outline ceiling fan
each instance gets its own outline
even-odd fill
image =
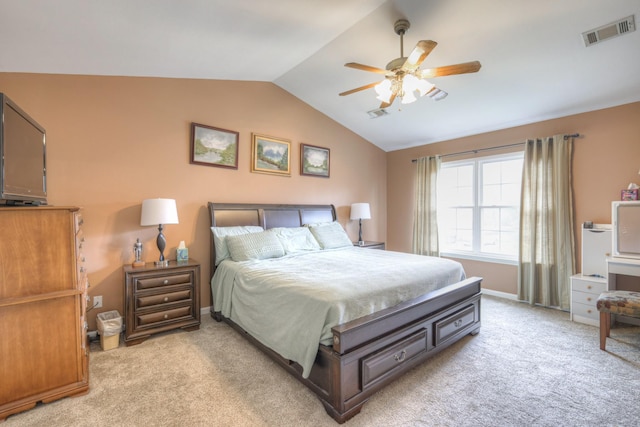
[[[444,76],[477,72],[481,67],[480,62],[476,61],[420,70],[420,65],[436,46],[436,42],[429,40],[420,40],[408,57],[404,57],[403,50],[403,37],[410,26],[409,20],[402,19],[395,21],[394,30],[400,37],[400,57],[393,60],[386,65],[386,69],[379,68],[351,62],[344,65],[348,67],[384,75],[385,79],[380,82],[376,82],[340,93],[341,97],[373,87],[378,95],[377,99],[382,101],[380,108],[389,107],[398,96],[403,104],[407,104],[416,101],[416,93],[420,96],[426,95],[435,100],[443,99],[449,94],[424,79]]]

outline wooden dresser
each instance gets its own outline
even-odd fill
[[[130,265],[124,266],[125,282],[125,345],[133,345],[141,343],[152,334],[163,332],[179,328],[187,330],[195,330],[200,328],[200,265],[192,260],[185,262],[170,261],[168,266],[156,266],[152,263],[147,263],[141,267],[134,267]]]
[[[0,207],[0,421],[12,414],[32,408],[39,402],[48,402],[64,397],[87,392],[89,387],[87,338],[85,316],[87,297],[87,280],[82,249],[81,218],[77,207]]]

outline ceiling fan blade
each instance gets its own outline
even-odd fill
[[[357,92],[371,88],[380,83],[381,82],[376,82],[363,86],[353,89],[340,93],[339,96],[344,96],[349,95],[353,93]]]
[[[426,40],[422,40],[417,43],[415,48],[407,58],[405,62],[402,66],[402,69],[406,71],[415,71],[422,63],[425,59],[437,45],[436,41]]]
[[[435,68],[425,69],[421,71],[421,78],[429,78],[468,73],[472,73],[476,72],[480,70],[481,66],[480,62],[475,61],[440,67]]]
[[[382,74],[387,74],[388,72],[389,71],[383,69],[366,65],[350,62],[352,63],[346,63],[345,66],[348,67],[365,71],[377,73]]]
[[[388,103],[383,101],[380,105],[380,108],[386,108],[392,105],[396,97],[396,93],[392,94],[390,98]]]

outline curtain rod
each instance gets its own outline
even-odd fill
[[[517,146],[526,144],[524,142],[517,143],[509,144],[499,146],[483,148],[452,153],[439,156],[442,158],[453,156],[468,154],[476,154],[480,152],[505,148]],[[578,133],[566,135],[565,134],[564,139],[571,138],[576,138],[582,136]],[[412,159],[413,163],[417,162],[417,159]]]

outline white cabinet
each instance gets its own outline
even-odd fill
[[[600,294],[607,289],[607,282],[605,278],[595,277],[578,274],[571,276],[571,320],[577,322],[583,323],[595,326],[599,326],[599,313],[596,307],[596,302]]]
[[[610,224],[594,224],[592,229],[582,229],[582,273],[571,276],[571,293],[570,320],[595,326],[599,326],[599,313],[596,307],[597,300],[601,292],[607,290],[607,260],[612,248],[612,230]]]

